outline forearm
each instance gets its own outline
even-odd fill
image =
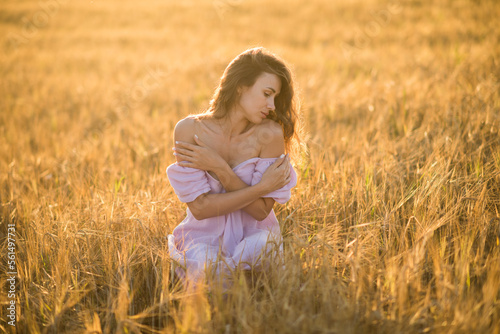
[[[188,204],[191,211],[195,217],[195,218],[199,220],[208,218],[227,214],[241,209],[247,206],[268,192],[269,191],[260,183],[253,186],[249,186],[235,191],[216,194],[205,194],[200,196],[194,201]]]
[[[214,171],[227,193],[228,192],[232,192],[249,187],[249,185],[239,178],[233,170],[227,165],[223,168]],[[258,198],[246,206],[241,209],[249,214],[254,218],[258,220],[264,219],[270,212],[275,201],[266,202],[266,200],[262,198]]]

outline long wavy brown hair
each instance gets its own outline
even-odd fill
[[[217,119],[223,118],[227,116],[233,105],[237,102],[238,94],[238,88],[245,87],[251,87],[259,76],[264,72],[277,75],[281,82],[281,89],[280,94],[275,97],[275,110],[269,113],[268,118],[273,120],[280,124],[283,129],[286,148],[289,153],[292,149],[292,140],[294,139],[296,143],[300,143],[298,124],[298,114],[296,98],[294,95],[293,75],[289,68],[283,60],[274,54],[262,47],[256,47],[245,51],[232,60],[225,70],[215,91],[208,110],[200,116],[205,115],[210,115]]]

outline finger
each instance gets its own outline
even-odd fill
[[[289,167],[288,153],[283,159],[283,160],[279,166],[279,168],[288,169]]]
[[[287,153],[283,159],[283,163],[282,161],[283,164],[288,164],[289,162],[289,154]]]
[[[179,141],[175,141],[176,147],[179,147],[191,150],[193,151],[194,150],[198,147],[199,147],[198,145],[189,143],[187,142]]]
[[[289,161],[287,161],[286,166],[287,174],[291,173],[290,172],[290,165]]]
[[[206,145],[195,133],[194,138],[195,141],[199,146],[206,147]]]
[[[185,161],[180,161],[182,162],[177,162],[178,165],[182,167],[184,167],[197,168],[195,164],[191,162]]]
[[[174,152],[180,154],[191,156],[192,156],[193,151],[181,148],[174,148]]]
[[[290,167],[289,164],[287,164],[285,170],[285,175],[289,176],[291,173]]]
[[[290,177],[288,173],[286,173],[283,175],[283,179],[286,183],[286,179],[287,181],[289,177]]]
[[[287,185],[289,182],[288,180],[284,179],[279,186],[278,190],[279,189],[280,189]]]
[[[197,160],[190,157],[182,157],[182,156],[178,158],[178,163],[184,164],[188,166],[198,166],[198,162]]]
[[[285,164],[286,164],[287,170],[289,170],[291,165],[290,163],[290,159],[291,159],[289,154],[287,153]]]
[[[276,166],[277,169],[280,165],[281,166],[282,163],[285,159],[286,157],[283,153],[281,156],[277,158],[277,159],[274,163]]]
[[[178,157],[176,158],[182,161],[186,161],[193,162],[193,157],[180,153],[175,153],[174,151],[174,156]]]

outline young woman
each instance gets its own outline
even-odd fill
[[[237,268],[245,270],[258,269],[263,256],[268,256],[271,249],[281,251],[281,234],[279,224],[272,209],[276,201],[282,204],[290,199],[290,191],[297,183],[296,174],[291,165],[289,153],[293,140],[297,139],[297,124],[292,77],[291,72],[282,60],[263,48],[252,48],[235,57],[225,70],[208,109],[205,113],[188,117],[178,122],[174,131],[174,152],[177,162],[167,167],[167,174],[170,182],[180,200],[188,205],[187,216],[168,237],[168,245],[171,258],[180,265],[176,270],[178,275],[193,282],[203,278],[207,267],[214,266],[218,274]]]

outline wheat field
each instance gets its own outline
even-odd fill
[[[32,333],[500,333],[500,24],[500,4],[494,0],[359,0],[339,1],[187,0],[181,1],[79,0],[1,1],[0,6],[0,73],[0,149],[1,289],[0,332]],[[294,159],[299,181],[288,204],[274,206],[283,234],[284,266],[271,266],[262,274],[249,277],[235,271],[229,291],[204,287],[188,292],[174,276],[165,238],[185,216],[186,205],[180,203],[169,184],[164,169],[175,161],[171,151],[173,127],[182,117],[205,110],[226,64],[242,50],[261,45],[282,56],[293,68],[301,104],[303,151]],[[10,304],[15,303],[15,322],[10,319]]]

